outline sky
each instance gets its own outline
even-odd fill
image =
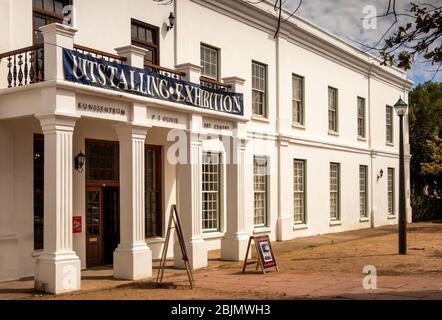
[[[365,18],[370,14],[373,16],[381,15],[387,12],[388,4],[389,0],[303,0],[301,7],[296,14],[314,24],[342,38],[346,41],[359,47],[363,47],[357,42],[373,46],[377,43],[392,23],[392,16],[386,17],[380,17],[375,20],[370,20],[371,24],[366,25],[369,21]],[[407,72],[408,78],[417,84],[431,80],[435,82],[442,82],[442,70],[434,77],[436,67],[421,62],[413,63],[412,69]],[[410,0],[396,0],[397,12],[405,12],[409,7]],[[299,5],[299,0],[285,0],[284,8],[288,10],[293,10]],[[440,5],[442,0],[427,0],[422,2],[431,3],[435,5]],[[399,25],[403,25],[408,17],[399,17]],[[371,53],[376,54],[373,50]]]

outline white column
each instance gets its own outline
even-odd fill
[[[291,187],[293,185],[292,170],[293,163],[291,158],[287,156],[289,154],[288,150],[289,142],[286,140],[280,138],[278,148],[278,161],[279,159],[278,168],[278,209],[279,207],[277,222],[277,240],[282,241],[291,239],[293,231],[294,216],[293,215],[293,202],[289,200],[293,197],[290,193]]]
[[[35,284],[36,289],[51,293],[61,293],[79,290],[81,282],[81,271],[80,260],[73,250],[72,243],[72,197],[73,163],[72,140],[76,118],[55,115],[39,116],[44,136],[45,159],[44,164],[44,251],[36,261]]]
[[[44,50],[45,62],[44,66],[45,80],[64,80],[63,61],[63,56],[62,52],[63,48],[72,50],[74,45],[74,36],[77,30],[69,26],[58,23],[51,24],[40,27],[44,38]]]
[[[114,253],[114,277],[121,279],[135,280],[152,277],[152,256],[150,248],[146,245],[145,238],[145,158],[144,154],[147,129],[148,128],[124,124],[115,126],[120,144],[120,213],[120,243]]]
[[[249,237],[245,230],[245,198],[246,196],[244,191],[245,187],[245,155],[246,145],[248,141],[246,138],[237,137],[233,137],[232,152],[232,158],[230,163],[226,164],[227,191],[227,211],[226,232],[224,237],[221,242],[221,259],[226,260],[239,261],[244,259],[246,253]]]
[[[207,249],[202,234],[202,213],[201,208],[202,200],[202,169],[201,165],[202,159],[202,136],[194,132],[190,132],[188,137],[187,146],[187,163],[181,163],[177,165],[177,179],[178,183],[177,194],[177,207],[189,256],[191,266],[195,269],[207,267],[208,263]],[[184,266],[179,245],[175,240],[174,251],[174,265],[178,267]]]

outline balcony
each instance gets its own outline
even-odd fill
[[[45,61],[43,44],[40,44],[0,54],[0,61],[6,60],[6,82],[8,88],[26,85],[44,81],[45,80],[44,69],[44,65]],[[74,50],[83,54],[114,63],[124,64],[127,60],[125,57],[76,44],[74,44]],[[149,71],[163,76],[178,80],[184,79],[186,73],[146,62],[144,62],[144,68]],[[199,78],[201,86],[207,88],[215,90],[227,91],[231,89],[231,85],[223,83],[207,77],[202,76]]]
[[[52,24],[41,27],[45,43],[0,54],[0,88],[15,88],[45,82],[44,86],[60,85],[64,86],[81,85],[88,86],[90,90],[104,89],[121,92],[131,99],[141,99],[152,98],[163,103],[174,103],[168,105],[179,110],[196,107],[211,112],[220,112],[234,116],[244,116],[244,104],[242,91],[244,80],[234,76],[225,78],[221,82],[202,76],[200,66],[190,63],[177,64],[173,69],[149,63],[144,60],[146,51],[139,47],[129,45],[115,49],[116,54],[102,51],[74,43],[75,29],[61,24]]]

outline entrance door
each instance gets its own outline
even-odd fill
[[[104,264],[113,264],[113,253],[117,247],[120,241],[119,215],[120,209],[120,196],[119,187],[103,187],[103,242]]]
[[[96,266],[102,264],[102,189],[99,187],[88,187],[86,191],[86,262],[87,266]]]
[[[86,191],[86,228],[87,232],[86,239],[86,261],[87,267],[113,263],[113,253],[119,243],[119,209],[120,205],[119,198],[119,187],[88,187]]]

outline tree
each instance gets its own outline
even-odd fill
[[[429,82],[420,85],[410,92],[409,99],[410,108],[409,111],[409,136],[411,159],[410,166],[411,198],[413,209],[414,218],[417,220],[423,220],[442,217],[442,200],[433,198],[426,196],[425,191],[428,187],[442,194],[442,186],[441,175],[436,174],[437,163],[440,159],[440,137],[442,137],[442,83],[434,83]]]
[[[432,137],[434,138],[427,140],[426,146],[430,154],[430,161],[421,164],[421,170],[422,174],[430,179],[433,183],[432,185],[438,196],[442,196],[442,139],[437,136]]]

